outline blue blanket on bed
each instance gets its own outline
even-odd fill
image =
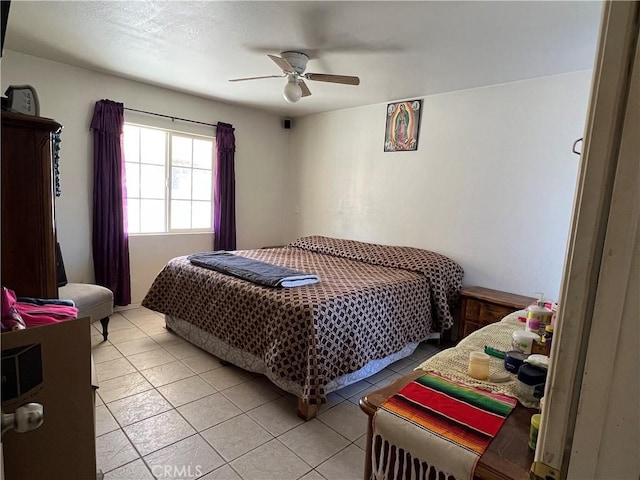
[[[188,260],[195,265],[231,275],[258,284],[271,287],[293,287],[317,283],[321,280],[314,274],[308,274],[284,267],[236,255],[226,251],[215,251],[213,252],[199,253],[188,256]]]

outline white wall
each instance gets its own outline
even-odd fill
[[[477,285],[528,295],[541,291],[549,298],[557,298],[562,272],[579,159],[571,150],[573,142],[582,136],[588,100],[591,71],[562,75],[425,97],[418,150],[414,152],[383,153],[386,103],[310,116],[296,120],[291,139],[288,172],[288,217],[287,240],[306,234],[319,234],[389,244],[416,246],[440,252],[458,261],[465,269],[464,285]]]
[[[92,154],[92,137],[89,128],[95,102],[105,98],[124,103],[128,107],[211,123],[219,121],[233,124],[236,129],[236,212],[238,248],[249,248],[282,243],[285,167],[288,149],[288,131],[282,129],[280,118],[263,112],[242,108],[66,65],[11,51],[5,51],[2,60],[2,92],[10,85],[29,84],[36,88],[40,102],[40,115],[54,119],[63,125],[60,163],[62,195],[56,202],[57,228],[69,281],[88,282],[94,281],[91,247],[93,165]],[[161,265],[174,256],[212,248],[212,235],[179,236],[130,237],[132,273],[132,302],[140,301]],[[162,121],[155,117],[126,114],[126,120],[158,125]],[[193,124],[179,122],[167,125],[177,130],[205,133]]]
[[[529,295],[540,290],[553,299],[558,293],[579,158],[570,151],[573,141],[582,136],[590,81],[589,71],[425,97],[418,152],[382,153],[386,103],[297,119],[292,130],[282,130],[279,118],[263,112],[241,108],[9,51],[2,59],[2,90],[11,84],[32,84],[39,93],[42,114],[64,124],[61,166],[62,194],[56,205],[58,232],[70,281],[93,281],[91,250],[92,138],[88,128],[95,101],[105,98],[124,102],[126,106],[208,122],[225,121],[236,126],[237,149],[236,158],[238,249],[280,244],[304,234],[322,234],[382,243],[410,245],[431,249],[451,256],[465,268],[464,282]],[[133,301],[139,302],[159,268],[170,257],[208,248],[210,236],[192,235],[179,239],[169,237],[130,237]],[[127,120],[159,125],[164,121],[153,117],[127,114]],[[167,123],[174,129],[204,133],[190,123]]]

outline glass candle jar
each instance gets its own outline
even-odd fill
[[[468,375],[474,378],[481,380],[487,380],[489,377],[489,355],[482,352],[470,352],[469,358],[468,371]]]
[[[530,427],[530,431],[529,435],[528,444],[529,448],[535,451],[536,450],[537,440],[539,432],[541,414],[534,414],[531,418]]]

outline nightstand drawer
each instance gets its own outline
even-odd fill
[[[484,325],[500,321],[503,317],[516,310],[517,309],[512,308],[489,303],[481,303],[479,315],[478,319],[480,323]]]
[[[514,308],[507,307],[470,298],[467,299],[464,314],[464,319],[483,324],[493,323],[500,320],[505,316],[515,310]]]
[[[482,287],[471,287],[463,289],[461,293],[462,300],[461,307],[459,311],[458,324],[458,338],[462,338],[476,330],[492,323],[499,321],[507,315],[517,310],[526,308],[526,306],[531,304],[535,299],[505,292],[490,289]]]
[[[478,321],[480,318],[480,314],[483,303],[477,300],[468,298],[470,299],[466,299],[466,304],[464,314],[465,321],[466,320]]]
[[[481,328],[482,326],[476,323],[468,321],[465,321],[464,325],[463,336],[464,337],[465,337],[477,330]]]

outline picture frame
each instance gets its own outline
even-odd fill
[[[387,104],[386,115],[386,125],[384,145],[384,152],[412,151],[416,151],[418,147],[422,108],[422,99],[415,99],[391,103]]]

